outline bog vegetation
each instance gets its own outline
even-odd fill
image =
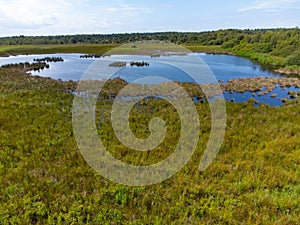
[[[110,182],[93,171],[83,158],[77,147],[72,128],[72,106],[73,96],[72,92],[76,87],[76,82],[64,82],[27,75],[25,67],[0,68],[0,217],[1,224],[172,224],[297,224],[300,220],[300,169],[300,105],[298,99],[280,108],[263,105],[255,107],[251,103],[226,103],[228,119],[225,140],[216,160],[206,171],[200,173],[197,169],[210,134],[210,111],[207,103],[195,103],[201,123],[198,146],[190,162],[173,177],[159,184],[146,187],[127,187]],[[180,123],[175,109],[164,100],[144,100],[134,106],[130,118],[132,131],[140,138],[145,138],[149,135],[148,122],[154,116],[162,116],[168,127],[166,138],[162,144],[149,154],[132,151],[121,144],[113,133],[110,121],[110,114],[112,101],[108,94],[102,94],[97,104],[97,125],[100,137],[110,152],[118,159],[136,165],[148,165],[160,161],[169,155],[176,146],[180,133]],[[108,93],[116,91],[125,84],[119,80],[107,84]]]

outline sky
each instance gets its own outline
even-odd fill
[[[0,0],[0,37],[6,36],[31,35],[35,36],[44,35],[75,34],[96,34],[119,33],[146,32],[173,31],[189,31],[193,32],[214,30],[232,28],[244,29],[263,28],[281,28],[300,27],[300,0],[248,0],[244,1],[238,0],[211,0],[207,1],[197,0],[192,0],[186,1],[180,0],[149,0],[145,1],[141,0],[8,0]]]

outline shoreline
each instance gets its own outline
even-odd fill
[[[99,54],[104,55],[112,49],[120,45],[107,44],[101,45],[91,44],[69,45],[65,45],[40,45],[42,46],[34,45],[0,46],[0,57],[6,57],[22,55],[47,54],[65,54],[69,53],[88,54]],[[300,70],[295,69],[279,68],[272,68],[272,65],[264,65],[255,60],[254,60],[249,57],[244,56],[232,51],[223,49],[219,46],[213,46],[191,45],[182,45],[182,47],[187,49],[194,53],[202,53],[218,55],[224,55],[235,56],[245,58],[261,66],[261,67],[265,67],[272,72],[285,76],[300,76]]]

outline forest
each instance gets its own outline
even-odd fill
[[[270,52],[283,46],[284,42],[293,44],[293,46],[299,46],[299,42],[300,29],[298,27],[290,29],[285,28],[279,29],[269,29],[241,30],[231,29],[214,31],[200,32],[169,32],[147,33],[135,33],[113,34],[99,34],[77,35],[42,36],[24,36],[4,37],[0,38],[0,45],[20,45],[37,44],[35,45],[44,44],[96,44],[119,44],[144,40],[154,40],[169,41],[173,43],[180,44],[218,45],[221,45],[225,48],[231,48],[242,43],[255,44],[261,44],[265,43],[264,48],[259,48],[262,46],[256,46],[256,49],[265,53]]]

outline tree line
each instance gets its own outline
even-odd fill
[[[200,32],[167,32],[145,33],[135,33],[113,34],[93,34],[71,35],[45,36],[22,36],[4,37],[0,38],[0,44],[5,45],[52,44],[75,44],[79,43],[102,44],[117,44],[145,40],[154,40],[169,41],[178,44],[190,44],[213,45],[224,45],[224,47],[232,47],[242,41],[249,43],[257,43],[261,42],[270,44],[264,46],[263,51],[268,51],[277,44],[277,42],[294,40],[292,41],[299,43],[300,28],[296,27],[297,28],[285,29],[261,29],[249,30],[251,29],[244,30],[230,29],[214,31]]]
[[[284,63],[286,65],[295,65],[300,66],[300,30],[297,26],[296,28],[261,29],[256,29],[252,30],[248,29],[244,30],[230,29],[214,31],[198,32],[167,32],[145,33],[106,34],[93,34],[71,35],[47,36],[26,36],[4,37],[0,38],[0,45],[15,45],[64,44],[119,44],[145,40],[155,40],[168,41],[177,44],[215,46],[220,46],[224,49],[230,50],[234,52],[238,52],[242,55],[248,57],[249,52],[252,53],[266,53],[274,57],[278,56],[287,59]],[[269,64],[267,61],[262,64]],[[258,61],[264,61],[264,59]]]

